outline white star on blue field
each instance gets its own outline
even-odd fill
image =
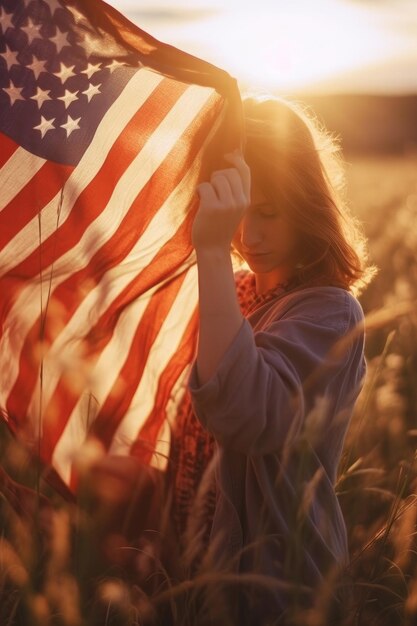
[[[120,60],[113,58],[113,52],[127,56],[127,51],[118,49],[114,39],[95,37],[88,31],[81,35],[76,22],[84,18],[81,13],[74,16],[74,9],[56,0],[47,3],[30,0],[5,0],[0,8],[0,32],[2,39],[0,50],[0,129],[25,148],[39,156],[73,164],[77,162],[85,150],[110,102],[115,100],[131,75],[138,67],[128,68],[122,56]]]

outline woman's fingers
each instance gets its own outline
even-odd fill
[[[218,202],[218,198],[215,190],[211,183],[207,182],[203,182],[197,185],[197,190],[199,194],[200,200],[200,206],[210,206]]]
[[[239,149],[234,152],[225,154],[224,157],[227,160],[232,162],[238,170],[241,177],[243,189],[245,195],[250,202],[251,173],[249,166],[244,159],[243,153]]]
[[[218,199],[223,206],[232,208],[238,201],[240,190],[240,181],[235,178],[240,179],[236,170],[233,178],[233,172],[225,174],[226,173],[214,172],[211,176],[211,184],[216,191],[218,196]]]
[[[235,206],[242,208],[246,207],[250,199],[244,191],[242,178],[239,170],[235,167],[226,169],[214,171],[211,175],[210,182],[216,189],[219,195],[219,199],[228,206],[234,207]]]
[[[214,171],[211,176],[210,182],[203,182],[196,186],[200,197],[200,205],[194,220],[192,230],[192,243],[196,249],[202,248],[211,249],[216,248],[229,249],[231,241],[244,212],[250,204],[250,175],[249,168],[240,155],[231,155],[235,167]]]

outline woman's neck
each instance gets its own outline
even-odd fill
[[[263,293],[275,287],[281,283],[287,283],[294,275],[294,268],[279,267],[269,272],[255,273],[256,289],[256,293],[259,294]]]

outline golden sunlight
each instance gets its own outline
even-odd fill
[[[318,0],[312,4],[301,0],[283,5],[279,3],[260,2],[256,11],[252,3],[243,5],[231,0],[226,5],[220,5],[214,0],[204,3],[195,1],[191,8],[165,2],[164,9],[140,7],[132,0],[112,3],[125,13],[142,28],[161,40],[170,43],[223,68],[236,77],[240,83],[283,91],[315,90],[336,88],[340,81],[350,91],[355,90],[355,83],[365,88],[369,84],[374,91],[387,91],[386,81],[397,75],[395,90],[403,88],[397,72],[392,71],[389,79],[383,67],[388,63],[392,66],[393,60],[417,55],[413,48],[412,31],[405,32],[405,18],[416,21],[415,10],[393,10],[393,6],[377,7],[366,2],[361,4],[347,0]],[[410,80],[410,76],[404,76],[404,80]],[[367,72],[367,81],[362,79]]]

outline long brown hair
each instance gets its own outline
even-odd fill
[[[306,255],[303,267],[297,269],[298,277],[302,282],[340,286],[357,295],[366,287],[377,271],[376,266],[368,264],[367,241],[359,221],[351,214],[346,196],[346,185],[345,170],[340,141],[330,133],[305,104],[273,95],[251,91],[242,96],[246,136],[244,157],[250,168],[252,180],[256,180],[264,194],[272,204],[284,211],[286,216],[298,228]],[[232,246],[233,255],[239,259],[238,251]]]

